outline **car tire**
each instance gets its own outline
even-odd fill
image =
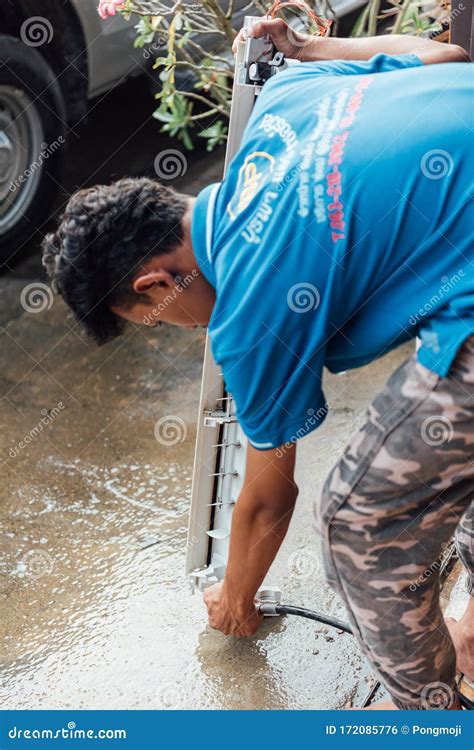
[[[41,227],[48,215],[55,199],[66,148],[66,118],[64,100],[56,76],[38,50],[16,38],[0,34],[0,47],[2,51],[0,67],[0,262],[11,265],[18,259],[25,244]]]

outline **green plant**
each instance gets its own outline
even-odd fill
[[[234,0],[200,0],[194,3],[185,0],[130,0],[102,0],[106,6],[114,5],[118,11],[128,19],[138,18],[135,46],[143,49],[144,58],[156,57],[153,67],[160,81],[160,89],[156,97],[160,103],[153,116],[162,123],[162,130],[181,141],[187,149],[193,149],[195,135],[206,139],[209,152],[226,140],[230,110],[234,65],[231,48],[238,30],[234,25]],[[439,31],[448,13],[445,0],[432,0],[432,9],[426,11],[426,0],[390,0],[391,8],[381,10],[381,0],[369,0],[352,31],[352,36],[374,35],[382,30],[395,33],[427,34]],[[286,19],[295,21],[299,29],[312,33],[316,31],[303,9],[284,8]],[[245,15],[265,15],[273,5],[273,0],[252,0],[244,9],[240,9],[240,19]],[[329,0],[307,0],[307,4],[318,16],[335,18]]]
[[[389,0],[390,7],[381,9],[381,0],[369,0],[360,15],[351,33],[352,37],[373,36],[381,31],[396,34],[407,34],[429,36],[438,36],[449,25],[450,15],[450,3],[446,0],[432,0],[428,2],[424,0]]]
[[[153,116],[162,123],[162,130],[180,140],[186,148],[192,149],[195,134],[206,139],[209,151],[226,140],[234,71],[234,64],[231,48],[238,31],[234,24],[234,0],[224,0],[224,5],[217,0],[201,0],[194,2],[155,0],[126,0],[116,9],[128,19],[139,16],[135,46],[144,49],[145,56],[156,55],[154,66],[160,81],[160,90],[156,97],[160,105]],[[243,14],[264,16],[273,4],[273,0],[254,0],[244,9],[239,9],[241,19]],[[330,0],[308,0],[307,5],[319,15],[329,16]],[[311,23],[302,12],[290,11],[290,16],[297,17],[300,27],[314,33]]]

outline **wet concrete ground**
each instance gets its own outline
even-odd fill
[[[0,437],[0,526],[2,530],[0,601],[1,671],[0,704],[4,708],[228,708],[232,709],[327,708],[360,705],[370,683],[370,673],[351,637],[297,618],[268,620],[254,639],[235,641],[208,630],[201,596],[191,596],[184,574],[187,523],[204,335],[165,327],[158,331],[130,329],[124,337],[99,350],[81,336],[59,299],[42,312],[25,312],[20,303],[21,290],[41,277],[36,248],[32,246],[33,255],[0,281],[1,368],[0,420],[4,428]],[[300,443],[296,476],[301,492],[290,530],[270,576],[283,589],[284,600],[344,617],[343,609],[323,578],[319,545],[311,530],[311,508],[326,476],[354,429],[363,422],[365,405],[409,351],[407,347],[360,371],[328,377],[325,392],[333,407],[323,427]],[[95,180],[149,171],[153,156],[163,143],[149,123],[140,144],[109,159]],[[102,141],[96,132],[114,132],[107,114],[72,153],[65,192],[88,180],[84,165],[98,159]],[[180,185],[192,194],[222,173],[221,155],[204,161],[197,155]],[[176,443],[169,446],[155,436],[157,420],[172,416],[182,420]]]
[[[201,597],[191,595],[183,574],[188,510],[204,334],[163,328],[158,331],[129,330],[127,336],[100,350],[82,339],[69,323],[62,302],[56,299],[50,311],[19,316],[2,333],[2,379],[1,422],[5,425],[0,448],[2,477],[0,519],[6,537],[2,556],[1,613],[2,659],[1,705],[6,708],[330,708],[360,701],[367,688],[368,671],[352,638],[295,618],[268,622],[253,640],[237,642],[208,630]],[[343,616],[339,604],[324,581],[318,546],[310,528],[311,504],[350,433],[363,419],[364,404],[401,358],[399,352],[360,372],[330,377],[326,388],[334,407],[324,426],[301,443],[297,472],[301,495],[292,525],[272,577],[283,589],[285,600]],[[164,445],[155,439],[155,422],[166,416],[178,416],[186,426],[175,445]]]

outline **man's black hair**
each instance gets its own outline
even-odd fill
[[[125,322],[110,311],[110,306],[128,306],[144,297],[133,292],[131,280],[142,263],[151,257],[170,252],[178,246],[183,237],[182,220],[187,208],[187,199],[170,188],[147,178],[127,178],[107,186],[101,185],[79,191],[70,198],[56,232],[47,236],[43,242],[43,264],[47,269],[53,288],[62,295],[74,314],[97,343],[102,344],[121,334]]]

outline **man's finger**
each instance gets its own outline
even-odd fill
[[[286,33],[287,25],[283,19],[264,19],[255,23],[250,27],[241,29],[234,40],[232,47],[232,51],[235,56],[237,52],[238,45],[241,41],[245,41],[247,37],[258,38],[268,35],[274,40],[278,38],[286,37]]]
[[[239,31],[239,32],[235,38],[232,45],[232,51],[235,56],[236,56],[239,43],[245,41],[247,36],[247,30],[244,28]]]
[[[239,631],[239,636],[248,637],[254,635],[257,631],[260,626],[262,617],[256,614],[256,617],[252,617],[240,626]]]
[[[272,38],[279,37],[286,32],[287,24],[281,19],[269,19],[267,20],[258,21],[247,29],[247,36],[254,38],[258,38],[267,35],[271,36]]]
[[[220,622],[219,623],[214,620],[210,618],[209,618],[208,622],[210,627],[215,630],[219,631],[225,635],[227,635],[231,634],[232,630],[229,626]]]

